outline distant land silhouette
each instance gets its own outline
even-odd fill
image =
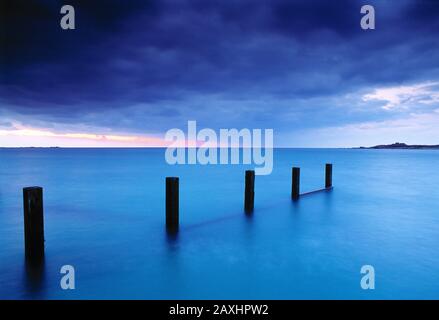
[[[408,145],[404,143],[402,143],[396,142],[396,143],[385,145],[378,145],[370,147],[361,147],[355,149],[439,149],[439,145]]]

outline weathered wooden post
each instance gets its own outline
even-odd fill
[[[292,187],[291,196],[293,200],[297,200],[299,199],[300,191],[300,168],[296,167],[293,167],[292,170]]]
[[[247,170],[245,173],[245,198],[244,205],[245,213],[249,214],[253,212],[254,208],[254,191],[255,175],[255,171],[253,170]]]
[[[44,229],[43,206],[43,189],[40,187],[27,187],[23,189],[23,197],[24,219],[25,247],[25,255],[28,260],[35,261],[41,260],[44,256]]]
[[[325,169],[325,188],[331,188],[332,186],[332,164],[326,164]]]
[[[168,232],[175,233],[178,231],[179,227],[179,177],[167,177],[166,180],[166,228]]]

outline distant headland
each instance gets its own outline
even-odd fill
[[[385,145],[378,145],[370,147],[357,147],[353,149],[438,149],[439,151],[439,145],[408,145],[404,143],[402,143],[396,142],[396,143]]]

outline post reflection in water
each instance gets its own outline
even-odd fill
[[[45,269],[45,261],[44,257],[39,260],[35,261],[27,259],[26,258],[24,262],[25,266],[24,285],[26,293],[32,297],[34,295],[41,297],[42,292],[44,291]]]

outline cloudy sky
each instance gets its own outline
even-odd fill
[[[439,0],[340,0],[336,1],[290,0],[163,0],[157,1],[91,0],[0,0],[0,146],[162,146],[165,131],[175,128],[186,130],[187,120],[196,120],[199,128],[225,128],[274,129],[275,146],[306,147],[345,147],[396,142],[439,144]],[[360,7],[365,4],[374,5],[376,12],[376,29],[365,31],[360,28]],[[76,16],[76,30],[60,29],[60,9],[63,4],[74,5]]]

